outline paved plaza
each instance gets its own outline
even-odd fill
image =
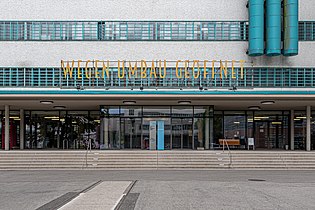
[[[75,209],[176,209],[315,209],[315,171],[284,171],[276,170],[264,171],[260,170],[252,171],[239,170],[201,171],[172,171],[164,170],[142,171],[114,171],[80,170],[74,171],[59,170],[55,171],[0,171],[0,209]]]

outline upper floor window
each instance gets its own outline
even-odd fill
[[[102,40],[107,41],[169,41],[209,41],[234,40],[245,41],[247,38],[247,24],[243,21],[240,22],[192,21],[109,21],[26,21],[4,21],[0,23],[0,40],[5,41],[19,41],[23,40],[38,41],[73,41],[77,40],[84,41]]]

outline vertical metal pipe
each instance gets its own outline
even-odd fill
[[[9,120],[10,114],[10,109],[9,105],[5,105],[5,150],[9,150],[10,146],[9,143],[10,143],[9,139],[10,135],[10,128],[9,130],[10,126]]]
[[[294,123],[294,119],[295,113],[294,115],[294,110],[291,110],[290,123],[290,149],[292,150],[296,149],[294,147],[294,140],[295,132],[294,127],[295,129]]]
[[[306,132],[306,151],[310,151],[311,149],[311,106],[307,106],[306,115],[307,115],[306,118],[307,116]]]
[[[208,116],[206,119],[205,117],[205,148],[207,151],[210,147],[212,150],[213,146],[213,142],[211,141],[210,140],[210,129],[209,131],[210,125],[210,120]],[[212,145],[211,146],[211,147],[208,146]]]
[[[24,134],[25,130],[24,127],[25,129],[24,120],[24,109],[20,109],[20,149],[23,150],[24,148]]]

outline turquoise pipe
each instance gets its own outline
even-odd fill
[[[298,55],[298,0],[284,0],[284,32],[283,55],[286,56],[293,56]]]
[[[269,56],[277,56],[281,55],[281,0],[266,0],[266,55]]]
[[[249,14],[249,44],[248,55],[251,56],[260,56],[264,54],[264,0],[249,0],[248,4]]]

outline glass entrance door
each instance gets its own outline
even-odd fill
[[[193,122],[192,124],[193,120],[192,118],[173,118],[172,121],[172,148],[175,149],[192,149],[193,147],[193,141],[192,143],[193,135]]]
[[[150,123],[155,122],[156,124],[156,141],[158,145],[158,141],[161,136],[164,140],[164,149],[170,149],[171,135],[171,130],[170,132],[171,124],[171,119],[169,118],[143,118],[143,122],[142,139],[142,149],[153,149],[151,148],[150,147],[150,141],[149,143],[150,137]],[[164,125],[161,128],[159,127],[158,122],[160,122],[163,121],[162,125]],[[162,129],[162,132],[160,131],[161,132],[158,131]]]
[[[283,144],[282,145],[281,139],[282,141],[281,134],[281,123],[279,122],[262,121],[258,121],[256,122],[255,123],[255,135],[256,147],[259,148],[268,149],[281,148]]]
[[[141,133],[142,127],[142,118],[121,118],[121,144],[122,148],[135,149],[140,149],[141,147],[141,141],[142,131]]]

